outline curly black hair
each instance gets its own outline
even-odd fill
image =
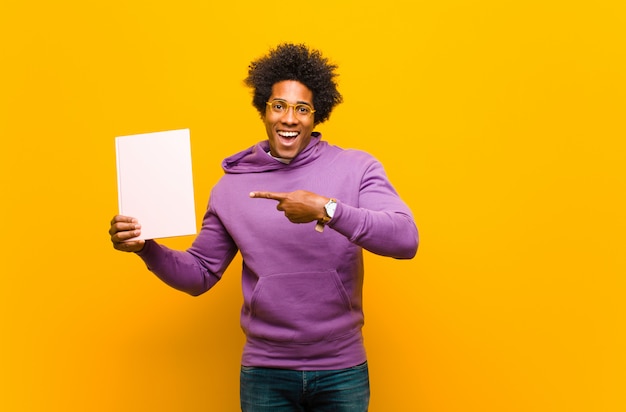
[[[315,109],[314,124],[322,123],[328,119],[333,108],[343,100],[337,89],[337,85],[334,79],[337,75],[334,70],[338,67],[331,63],[317,50],[311,50],[305,44],[279,44],[275,49],[270,50],[268,54],[250,63],[247,77],[243,82],[253,89],[253,105],[263,118],[266,110],[266,104],[272,93],[272,88],[275,83],[286,80],[294,80],[303,84],[313,92],[313,105]]]

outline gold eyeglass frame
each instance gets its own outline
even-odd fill
[[[293,107],[295,116],[303,116],[304,118],[308,118],[312,116],[316,111],[310,105],[303,103],[291,104],[284,100],[280,99],[275,100],[266,102],[266,105],[270,107],[273,113],[279,114],[283,114],[283,115],[287,113],[291,107]],[[287,108],[283,111],[276,111],[273,107],[274,103],[279,103],[285,106]],[[298,107],[304,107],[309,110],[308,114],[304,114],[297,111]]]

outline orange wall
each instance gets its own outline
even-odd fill
[[[536,411],[625,411],[625,210],[626,11],[622,1],[385,1],[372,5],[364,1],[249,2],[127,1],[112,1],[4,2],[0,9],[0,156],[3,230],[0,341],[0,409],[10,411],[44,410],[49,411],[233,411],[238,409],[238,365],[243,339],[238,323],[240,295],[237,259],[218,288],[199,298],[190,298],[159,283],[135,256],[114,252],[107,237],[108,222],[117,209],[114,136],[180,128],[191,128],[197,213],[201,217],[222,158],[265,137],[243,82],[248,62],[281,41],[308,42],[340,65],[340,88],[346,100],[319,130],[334,144],[368,150],[383,162],[393,182],[414,211],[422,238],[421,250],[413,261],[395,261],[367,255],[365,333],[372,373],[372,411],[469,412]],[[168,239],[169,246],[185,248],[192,239]]]

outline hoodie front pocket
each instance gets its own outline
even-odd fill
[[[360,325],[360,316],[352,312],[350,301],[336,271],[309,272],[278,274],[262,277],[258,281],[250,302],[244,328],[249,336],[276,341],[302,343],[308,343],[334,339],[351,332]]]

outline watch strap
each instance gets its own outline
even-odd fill
[[[315,227],[315,230],[321,233],[324,229],[324,227],[332,218],[329,213],[329,208],[334,206],[335,208],[337,203],[334,198],[330,198],[330,200],[324,205],[325,216],[318,220]],[[332,209],[332,213],[334,216],[334,208]]]

